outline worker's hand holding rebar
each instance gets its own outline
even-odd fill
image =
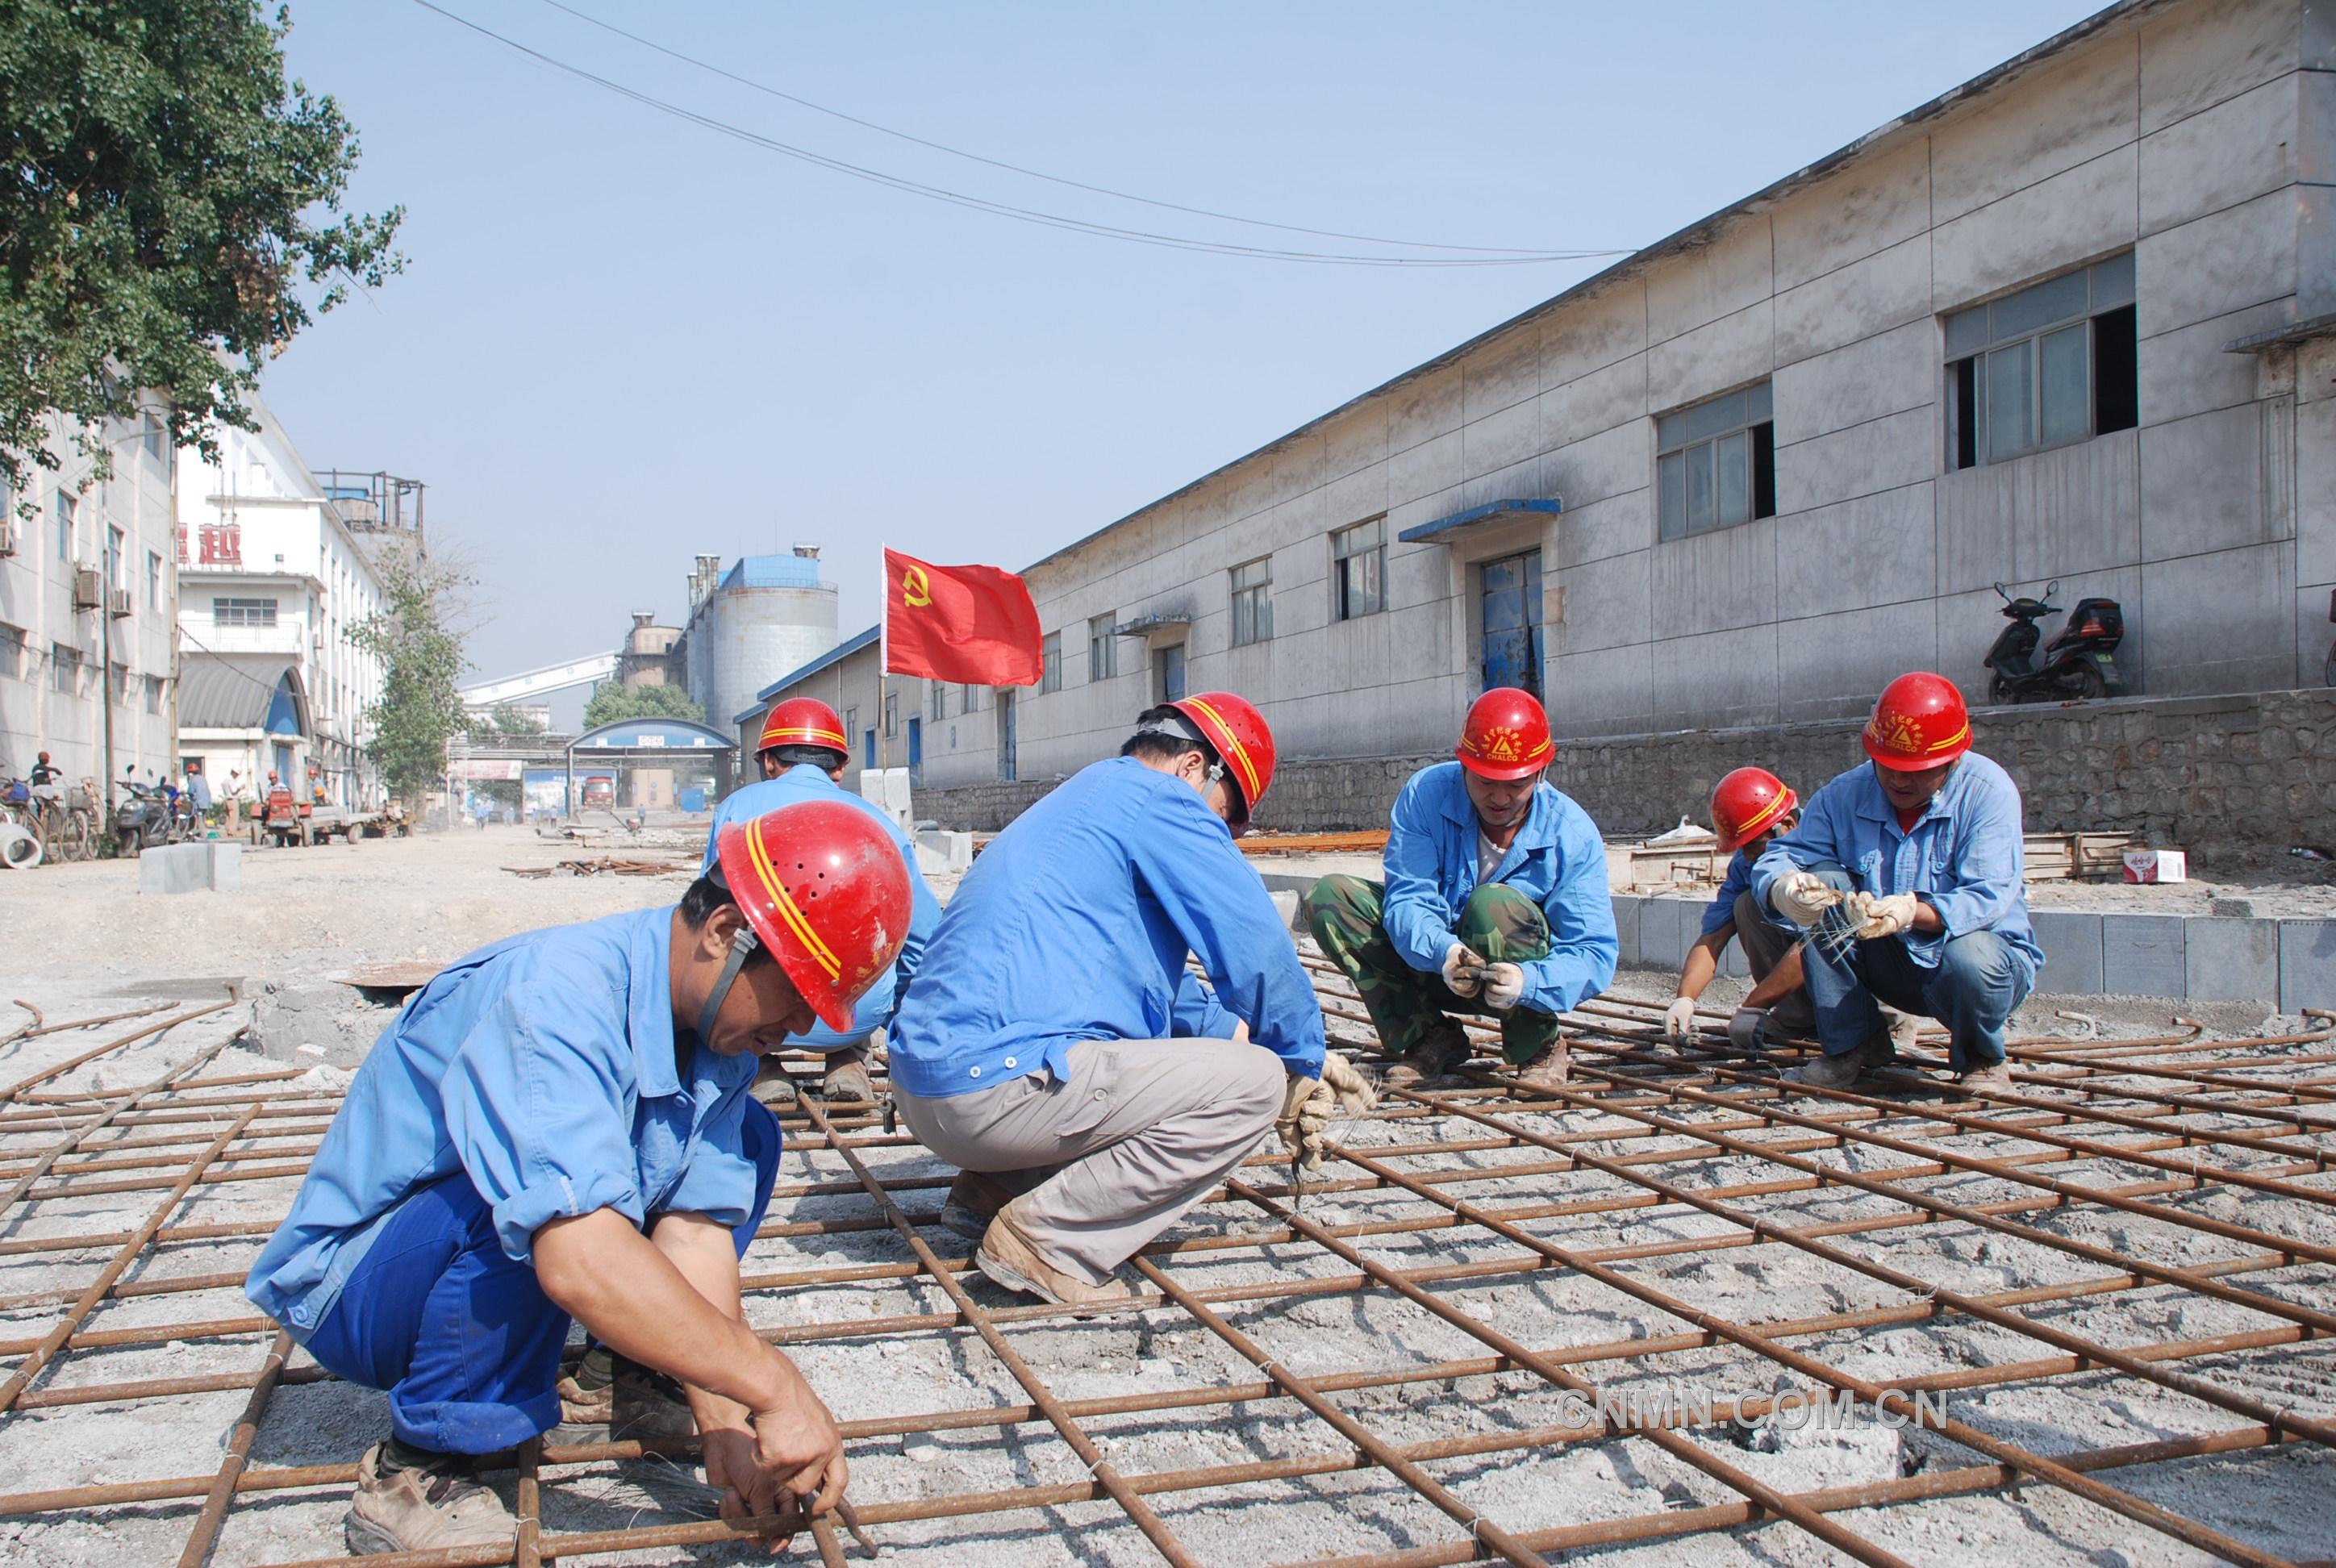
[[[850,1474],[840,1435],[832,1414],[789,1360],[772,1352],[785,1369],[778,1399],[752,1412],[754,1468],[775,1478],[808,1514],[830,1512],[842,1498]]]
[[[1738,1008],[1731,1017],[1728,1027],[1728,1035],[1731,1045],[1741,1052],[1759,1052],[1765,1049],[1764,1031],[1770,1017],[1768,1008],[1746,1007]]]
[[[1320,1164],[1319,1129],[1328,1125],[1329,1110],[1314,1105],[1317,1095],[1335,1106],[1335,1099],[1323,1090],[1319,1078],[1293,1073],[1288,1076],[1282,1109],[1274,1126],[1283,1148],[1298,1162],[1312,1168]],[[1305,1127],[1309,1119],[1315,1123],[1315,1136],[1309,1143]]]
[[[1862,892],[1852,896],[1848,911],[1855,925],[1855,934],[1860,940],[1871,940],[1899,934],[1913,927],[1920,909],[1918,898],[1913,892],[1880,896]]]
[[[1813,872],[1795,871],[1778,879],[1770,889],[1769,902],[1776,914],[1802,929],[1814,926],[1825,911],[1840,901],[1842,894]]]
[[[701,1452],[707,1485],[720,1492],[719,1517],[735,1525],[742,1525],[749,1519],[800,1514],[800,1502],[785,1487],[783,1477],[756,1465],[754,1433],[741,1428],[715,1428],[700,1431]],[[772,1535],[771,1550],[782,1550],[792,1536],[792,1532]]]
[[[1695,998],[1680,996],[1674,998],[1665,1011],[1665,1034],[1670,1040],[1681,1044],[1690,1044],[1697,1038],[1694,1019],[1696,1008]]]
[[[1480,988],[1479,973],[1485,965],[1485,960],[1463,943],[1455,941],[1446,950],[1440,969],[1440,977],[1445,987],[1456,995],[1465,998],[1474,998]]]
[[[1334,1097],[1338,1114],[1343,1118],[1353,1119],[1368,1115],[1376,1104],[1376,1091],[1347,1057],[1336,1053],[1327,1055],[1321,1079],[1327,1092]]]
[[[1522,999],[1525,986],[1525,975],[1520,965],[1498,961],[1484,968],[1484,1000],[1488,1007],[1497,1010],[1506,1010],[1516,1006]]]

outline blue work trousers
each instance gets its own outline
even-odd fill
[[[1957,1074],[2004,1061],[2007,1021],[2033,988],[2035,973],[2024,956],[1989,930],[1953,935],[1944,943],[1936,968],[1920,965],[1899,936],[1854,942],[1837,957],[1828,956],[1815,939],[1803,944],[1805,983],[1815,1013],[1815,1031],[1826,1055],[1840,1055],[1859,1047],[1883,1027],[1877,1003],[1936,1020],[1951,1032],[1951,1065]],[[1837,866],[1811,867],[1830,886],[1854,891],[1854,882]]]
[[[544,1294],[531,1264],[512,1260],[501,1250],[489,1210],[466,1175],[457,1173],[414,1192],[383,1222],[383,1230],[306,1346],[313,1357],[337,1378],[389,1392],[394,1433],[409,1445],[433,1451],[476,1455],[505,1449],[558,1425],[561,1411],[556,1384],[570,1319]],[[765,1215],[777,1171],[781,1140],[776,1121],[758,1101],[745,1106],[741,1143],[758,1174],[752,1213],[733,1232],[742,1258]]]

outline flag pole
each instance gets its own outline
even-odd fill
[[[878,736],[879,771],[889,769],[889,739],[884,705],[886,694],[886,667],[889,659],[890,574],[888,548],[880,541],[880,581],[881,588],[879,629],[879,657],[877,660],[874,726]]]

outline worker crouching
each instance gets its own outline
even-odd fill
[[[1772,1036],[1808,1037],[1814,1027],[1814,1014],[1804,983],[1798,930],[1768,911],[1752,892],[1752,869],[1769,842],[1791,831],[1799,820],[1799,803],[1793,790],[1767,770],[1750,766],[1735,769],[1718,782],[1709,804],[1718,851],[1732,854],[1723,882],[1703,912],[1700,934],[1687,954],[1676,996],[1666,1013],[1666,1033],[1676,1044],[1692,1044],[1696,1038],[1695,1005],[1715,976],[1728,941],[1735,939],[1742,947],[1755,984],[1730,1018],[1728,1035],[1737,1050],[1758,1051]]]
[[[1587,813],[1543,780],[1554,747],[1545,712],[1536,698],[1517,688],[1494,688],[1472,705],[1452,762],[1429,766],[1408,780],[1392,809],[1383,883],[1338,874],[1319,880],[1305,901],[1308,923],[1319,946],[1357,987],[1387,1051],[1397,1055],[1384,1081],[1402,1088],[1447,1076],[1467,1062],[1472,1047],[1452,1012],[1488,1015],[1500,1022],[1504,1057],[1528,1086],[1552,1089],[1567,1082],[1569,1059],[1559,1016],[1611,984],[1620,953],[1601,838]]]
[[[473,1459],[594,1416],[639,1435],[696,1432],[725,1518],[768,1515],[796,1496],[832,1507],[848,1476],[835,1422],[791,1362],[743,1323],[737,1264],[768,1206],[781,1143],[776,1121],[749,1093],[758,1057],[821,1018],[836,1027],[895,957],[909,918],[910,891],[896,848],[865,814],[839,802],[794,804],[724,831],[715,874],[698,879],[680,904],[525,934],[482,949],[443,971],[412,998],[369,1054],[321,1143],[291,1210],[252,1268],[246,1291],[335,1376],[388,1392],[393,1434],[364,1456],[345,1529],[359,1553],[510,1544],[515,1522],[499,1496],[475,1479]],[[608,1380],[560,1371],[571,1318],[608,1353]]]
[[[985,849],[949,905],[887,1039],[899,1116],[926,1146],[964,1169],[949,1193],[941,1222],[978,1243],[976,1266],[1003,1287],[1064,1305],[1108,1301],[1129,1294],[1114,1271],[1236,1168],[1276,1122],[1300,1153],[1320,1135],[1326,1037],[1320,1008],[1270,896],[1232,842],[1270,785],[1276,758],[1270,732],[1253,706],[1231,693],[1204,693],[1146,711],[1118,757],[1087,766],[1033,804]],[[1368,1108],[1368,1090],[1341,1058],[1326,1069],[1353,1111]],[[1196,957],[1211,985],[1188,971],[1187,954]]]
[[[724,798],[710,826],[701,874],[713,872],[720,835],[730,823],[752,819],[783,806],[804,801],[837,801],[866,813],[894,843],[907,871],[911,894],[910,912],[900,954],[888,972],[878,977],[856,1004],[850,1021],[839,1029],[822,1022],[790,1042],[790,1049],[822,1056],[822,1094],[830,1103],[873,1101],[873,1089],[865,1066],[873,1033],[889,1023],[940,919],[940,909],[919,866],[914,841],[881,806],[841,787],[849,755],[842,718],[828,705],[813,698],[792,698],[774,705],[766,716],[757,751],[762,779]],[[793,1088],[774,1061],[765,1066],[761,1093],[783,1102],[792,1100]]]
[[[2032,989],[2044,958],[2033,937],[2024,895],[2022,808],[2017,786],[2000,765],[1973,751],[1964,699],[1945,677],[1918,671],[1895,679],[1883,691],[1861,738],[1871,761],[1832,780],[1812,798],[1796,829],[1768,845],[1753,871],[1760,902],[1806,931],[1803,965],[1824,1057],[1787,1076],[1818,1088],[1841,1088],[1896,1054],[1878,1004],[1935,1018],[1951,1032],[1951,1065],[1969,1089],[2006,1085],[2004,1031],[2010,1016]]]

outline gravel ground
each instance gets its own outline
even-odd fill
[[[54,1021],[130,1007],[124,997],[193,992],[183,977],[452,955],[511,930],[672,899],[680,879],[520,879],[498,869],[575,856],[513,831],[252,856],[244,893],[139,901],[111,881],[135,869],[100,864],[0,880],[0,904],[18,930],[104,926],[102,961],[40,950],[0,991],[34,999]],[[1745,1246],[1732,1225],[1683,1205],[1595,1208],[1636,1189],[1529,1146],[1476,1147],[1484,1129],[1453,1114],[1341,1126],[1353,1147],[1427,1146],[1389,1162],[1410,1174],[1461,1174],[1446,1191],[1496,1208],[1566,1206],[1517,1222],[1527,1233],[1573,1250],[1638,1248],[1615,1269],[1730,1320],[1770,1324],[1910,1302],[1906,1293],[1772,1240]],[[1014,1379],[969,1330],[821,1337],[793,1352],[842,1418],[907,1427],[853,1441],[853,1496],[868,1505],[1081,1479],[1085,1466],[1044,1424],[932,1431],[937,1413],[1023,1401]],[[1484,1345],[1388,1290],[1335,1284],[1353,1270],[1311,1242],[1221,1246],[1272,1223],[1251,1206],[1208,1204],[1173,1232],[1173,1277],[1193,1290],[1227,1291],[1312,1276],[1335,1282],[1314,1294],[1219,1301],[1227,1320],[1301,1376],[1395,1370],[1487,1354]],[[1162,1516],[1200,1562],[1246,1565],[1464,1541],[1462,1530],[1383,1471],[1350,1470],[1153,1496]],[[1577,1272],[1544,1266],[1439,1283],[1436,1294],[1533,1348],[1569,1349],[1591,1384],[1678,1384],[1728,1398],[1769,1394],[1778,1368],[1725,1343],[1626,1360],[1593,1348],[1682,1332],[1679,1320]],[[1728,1503],[1728,1488],[1645,1438],[1543,1440],[1427,1466],[1457,1496],[1511,1528],[1542,1528]],[[1918,1563],[2188,1564],[2202,1554],[2047,1485],[1854,1510],[1838,1516],[1867,1539]],[[211,1474],[246,1397],[230,1390],[165,1399],[56,1406],[0,1416],[0,1492]],[[2325,1448],[2302,1443],[2105,1472],[2107,1482],[2289,1559],[2325,1555],[2336,1534],[2336,1474]],[[1065,1399],[1202,1389],[1256,1380],[1255,1368],[1181,1310],[1158,1310],[1090,1322],[1024,1321],[1013,1344]],[[2137,1378],[2103,1371],[1954,1390],[1952,1417],[2045,1454],[2229,1429],[2242,1419]],[[1337,1436],[1286,1398],[1088,1419],[1085,1427],[1125,1474],[1339,1454]],[[883,1525],[887,1557],[903,1564],[1135,1563],[1158,1556],[1107,1502]],[[1893,1433],[1867,1422],[1844,1432],[1705,1429],[1698,1449],[1785,1489],[1868,1484],[1970,1465],[1971,1455],[1932,1432]],[[1427,1442],[1565,1426],[1569,1414],[1540,1378],[1515,1371],[1358,1389],[1336,1401],[1387,1440]],[[1837,1236],[1844,1248],[1964,1291],[1994,1291],[2085,1279],[2104,1270],[2036,1242],[1941,1221]],[[1788,1342],[1825,1362],[1874,1379],[1971,1372],[2053,1352],[1969,1317],[1912,1315],[1880,1326],[1814,1328]],[[196,1514],[192,1500],[0,1520],[0,1561],[87,1565],[174,1560]],[[124,1279],[136,1289],[183,1279],[203,1289],[110,1299],[90,1319],[98,1332],[248,1316],[234,1283],[259,1247],[258,1235],[158,1245]],[[2030,1305],[2035,1320],[2117,1346],[2263,1330],[2280,1320],[2183,1288],[2158,1286]],[[587,1530],[707,1516],[712,1500],[687,1470],[645,1461],[557,1473],[544,1489],[548,1527]],[[252,1450],[255,1468],[349,1463],[386,1428],[383,1396],[329,1380],[280,1388]],[[337,1553],[343,1493],[333,1487],[247,1494],[232,1508],[214,1561],[240,1565]],[[125,1379],[255,1371],[264,1334],[76,1349],[33,1385],[40,1392]],[[2188,1356],[2180,1369],[2301,1412],[2336,1417],[2336,1349],[2316,1340]],[[932,1283],[896,1278],[755,1290],[747,1313],[760,1328],[843,1323],[948,1309]],[[2037,1230],[2158,1262],[2212,1263],[2250,1249],[2163,1221],[2087,1205],[2027,1211]],[[0,1251],[0,1340],[37,1339],[112,1252],[103,1245],[63,1255]],[[1617,1564],[1812,1563],[1842,1560],[1793,1526],[1774,1524],[1572,1553]],[[166,1195],[157,1187],[36,1200],[0,1212],[0,1242],[131,1230]],[[244,1027],[246,1007],[171,1030],[41,1086],[115,1091],[145,1082]],[[901,1240],[877,1227],[759,1240],[745,1265],[748,1276],[910,1261]],[[2293,1198],[2212,1186],[2158,1200],[2187,1213],[2330,1243],[2329,1209]],[[1464,1267],[1523,1252],[1482,1229],[1381,1231],[1357,1240],[1366,1258],[1404,1268]],[[1693,1191],[1776,1179],[1776,1164],[1640,1135],[1590,1145],[1604,1155],[1672,1153],[1658,1174]],[[1335,1228],[1436,1218],[1437,1206],[1401,1191],[1368,1188],[1351,1167],[1308,1202],[1307,1217]],[[170,1224],[268,1222],[282,1213],[297,1179],[287,1174],[200,1184]],[[1729,1198],[1771,1222],[1845,1225],[1897,1211],[1888,1200],[1835,1185]],[[2075,1021],[2033,998],[2020,1027],[2065,1037],[2162,1032],[2171,1003],[2085,998]],[[0,1089],[138,1024],[0,1046]],[[2227,1276],[2231,1283],[2296,1302],[2326,1302],[2336,1269],[2310,1261]],[[1956,1170],[1905,1184],[1962,1203],[2037,1195],[2002,1175]],[[275,1121],[238,1175],[298,1159],[330,1102],[308,1100],[319,1115]],[[873,1204],[851,1193],[781,1197],[774,1222],[870,1221]],[[948,1171],[912,1144],[877,1144],[865,1156],[881,1175],[939,1180]],[[2098,1187],[2164,1175],[2133,1163],[2083,1157],[2042,1173]],[[1519,1111],[1514,1126],[1550,1135],[1629,1128],[1610,1115]],[[850,1181],[839,1154],[796,1146],[782,1183]],[[0,1125],[0,1170],[54,1143],[56,1132],[24,1122]],[[1858,1144],[1810,1150],[1822,1164],[1886,1173],[1905,1156]],[[296,1106],[346,1080],[321,1065],[269,1089],[272,1105]],[[759,1553],[723,1545],[640,1553],[618,1561],[746,1563]],[[91,1147],[176,1131],[199,1140],[225,1124],[217,1111],[190,1125],[109,1131]],[[1967,1135],[1954,1147],[1995,1154],[2049,1151],[2006,1135]],[[281,1066],[238,1045],[203,1071],[218,1076]],[[2230,1036],[2293,1022],[2230,1013],[2207,1021]],[[1663,977],[1630,976],[1617,996],[1665,996]],[[1937,1144],[1938,1124],[1906,1116],[1887,1130]],[[2212,1159],[2262,1170],[2278,1157],[2220,1147]],[[1267,1162],[1245,1174],[1270,1193],[1287,1173]],[[912,1215],[939,1207],[931,1186],[901,1194]],[[975,1276],[968,1289],[993,1308],[1009,1300]],[[1650,1105],[1689,1123],[1716,1112]],[[964,1244],[926,1230],[944,1259]]]

